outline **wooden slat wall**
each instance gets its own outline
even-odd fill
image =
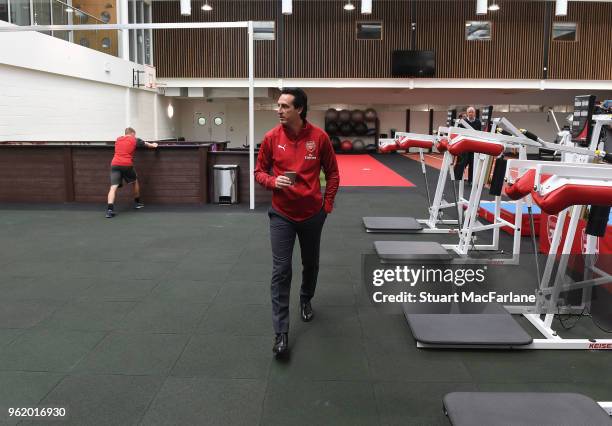
[[[170,30],[155,30],[153,35],[154,41],[154,60],[157,77],[212,78],[246,78],[248,74],[247,64],[248,60],[247,33],[245,28],[230,29]],[[213,11],[205,12],[200,9],[204,1],[192,1],[192,16],[181,16],[178,1],[153,1],[153,21],[162,23],[175,22],[209,22],[259,20],[267,21],[276,20],[276,2],[272,0],[254,0],[252,1],[215,1]],[[276,41],[255,41],[255,77],[260,78],[273,78],[276,74]]]
[[[285,26],[285,77],[304,78],[391,78],[391,54],[393,50],[410,49],[410,1],[374,1],[373,13],[369,16],[360,14],[359,9],[360,5],[356,1],[356,10],[350,13],[343,10],[343,3],[335,1],[311,1],[294,1],[292,15],[283,17]],[[356,21],[383,21],[383,40],[356,40]]]
[[[181,17],[178,2],[172,1],[153,2],[154,22],[265,20],[282,19],[284,24],[284,76],[293,78],[391,78],[391,54],[394,49],[410,49],[411,0],[375,0],[372,15],[366,16],[359,13],[359,1],[353,13],[344,12],[341,0],[294,0],[292,16],[277,15],[277,1],[272,0],[233,1],[215,2],[215,10],[207,14],[200,10],[201,1],[192,1],[192,17]],[[437,78],[452,78],[539,79],[543,77],[543,60],[545,1],[497,0],[502,9],[480,17],[475,14],[475,0],[453,0],[441,1],[417,0],[416,5],[417,49],[432,49],[437,51]],[[241,29],[222,30],[167,30],[154,32],[155,61],[158,77],[229,78],[247,78],[247,56],[245,31]],[[550,42],[549,78],[584,79],[612,79],[612,57],[610,43],[612,36],[612,3],[570,2],[568,17],[554,19],[579,22],[579,43]],[[256,46],[256,78],[276,78],[276,41],[257,41]],[[465,20],[493,20],[493,41],[465,41]],[[355,21],[383,21],[383,41],[356,41],[355,36]]]
[[[514,2],[500,0],[500,11],[482,16],[476,15],[476,1],[417,1],[417,49],[436,50],[436,78],[471,78],[536,79],[542,77],[543,61],[543,23],[545,8],[544,2]],[[469,20],[492,21],[492,41],[465,41],[465,22]]]
[[[553,22],[576,22],[578,26],[578,42],[570,42],[550,41],[549,68],[549,78],[560,79],[585,79],[612,80],[612,3],[579,3],[569,2],[568,15],[564,17],[553,17]]]

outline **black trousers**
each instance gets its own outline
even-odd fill
[[[474,152],[468,152],[461,155],[456,164],[454,170],[454,174],[456,179],[462,179],[464,171],[467,166],[468,169],[468,182],[471,183],[473,179],[473,172]]]
[[[303,268],[300,295],[300,302],[307,302],[314,296],[319,268],[320,239],[323,226],[327,215],[323,209],[313,217],[301,222],[296,222],[282,216],[271,207],[268,213],[270,220],[270,232],[273,261],[273,267],[271,284],[272,314],[274,333],[288,333],[289,327],[289,302],[292,277],[292,257],[296,236],[299,240]]]

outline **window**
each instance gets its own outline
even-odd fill
[[[65,9],[70,9],[61,3],[56,1],[52,1],[52,19],[53,25],[68,25],[68,14]],[[70,31],[53,31],[53,36],[62,39],[66,41],[70,41]]]
[[[259,21],[253,23],[254,33],[254,40],[275,40],[275,35],[274,31],[275,29],[274,25],[274,21]]]
[[[129,30],[129,57],[131,62],[136,62],[136,30]],[[134,14],[135,2],[131,0],[128,3],[128,23],[135,23]]]
[[[0,0],[0,20],[8,22],[8,0]]]
[[[382,22],[356,22],[356,36],[357,40],[382,40]]]
[[[144,31],[144,38],[145,64],[152,65],[151,53],[152,51],[151,41],[152,37],[152,29],[148,29]],[[151,6],[145,2],[144,5],[144,22],[151,23]]]
[[[577,41],[577,24],[569,22],[554,22],[552,29],[552,39],[555,41],[568,41],[573,42]]]
[[[10,0],[10,11],[11,17],[10,22],[17,25],[30,25],[30,0]]]
[[[148,29],[146,30],[130,30],[129,41],[129,57],[131,61],[141,64],[147,64],[152,65],[153,60],[152,55],[153,46],[152,45],[152,30]],[[142,0],[128,0],[128,19],[129,23],[151,23],[152,13],[150,4],[146,3]]]
[[[466,21],[465,39],[469,41],[480,40],[492,40],[492,23],[489,21]]]
[[[140,64],[144,64],[144,30],[140,29],[136,30],[137,34],[136,40],[137,46],[137,62]],[[136,23],[144,23],[143,6],[143,1],[136,1]]]

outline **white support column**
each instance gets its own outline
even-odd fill
[[[249,61],[248,65],[249,81],[249,100],[248,104],[249,120],[249,182],[250,208],[252,211],[255,207],[255,188],[254,171],[255,163],[254,158],[255,152],[254,129],[254,56],[253,21],[248,21],[248,51]]]
[[[125,29],[120,31],[119,38],[119,52],[120,58],[129,61],[130,56],[129,53],[130,44],[129,41],[129,30]],[[117,3],[117,19],[120,24],[129,24],[129,11],[128,9],[130,5],[128,0],[119,0]]]

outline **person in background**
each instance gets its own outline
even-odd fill
[[[325,132],[307,121],[307,97],[302,89],[282,89],[278,102],[278,115],[280,124],[265,134],[260,148],[254,173],[256,181],[267,189],[273,191],[272,205],[268,212],[273,262],[271,285],[272,316],[275,335],[273,352],[277,357],[286,354],[289,349],[289,300],[292,277],[292,257],[296,236],[299,240],[303,268],[300,295],[300,316],[303,322],[310,322],[315,316],[310,302],[315,293],[319,268],[320,239],[326,217],[332,211],[339,184],[339,172],[335,154],[330,139]],[[326,178],[325,195],[321,194],[320,177],[322,169]]]
[[[114,156],[111,162],[111,166],[110,179],[111,183],[107,198],[107,205],[106,218],[111,218],[115,216],[114,205],[117,189],[122,186],[124,180],[128,184],[134,183],[134,208],[139,209],[145,207],[140,198],[140,187],[137,174],[133,164],[134,153],[137,147],[157,148],[159,144],[146,142],[136,137],[136,132],[133,128],[129,127],[125,129],[124,135],[117,138],[114,149]]]
[[[468,169],[468,177],[467,181],[472,184],[473,174],[473,166],[474,154],[470,152],[466,153],[462,154],[455,167],[455,176],[459,177],[462,176],[464,171],[467,166]],[[465,115],[459,116],[468,123],[472,129],[480,131],[482,129],[480,120],[476,116],[476,111],[474,107],[470,106],[467,110]]]

